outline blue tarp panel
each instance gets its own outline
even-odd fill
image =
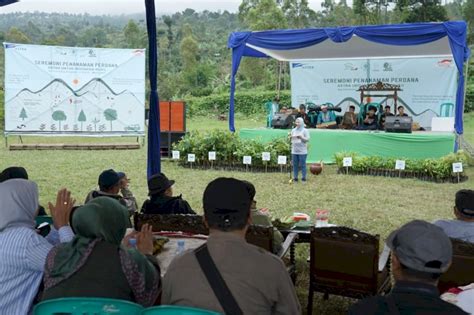
[[[462,118],[464,99],[464,62],[469,58],[469,49],[466,42],[466,23],[462,21],[452,21],[440,23],[421,23],[365,26],[288,30],[278,30],[255,32],[237,32],[230,34],[228,41],[228,47],[233,49],[229,117],[229,129],[235,132],[234,121],[234,104],[235,78],[242,56],[253,57],[268,57],[267,55],[246,45],[248,44],[262,48],[276,50],[287,50],[298,49],[316,45],[328,39],[336,43],[346,42],[355,35],[366,40],[380,44],[402,46],[408,46],[425,44],[436,41],[447,36],[449,41],[451,51],[459,73],[458,87],[456,97],[455,120],[455,129],[458,134],[463,134],[463,125]]]

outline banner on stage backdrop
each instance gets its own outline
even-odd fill
[[[298,108],[299,104],[310,102],[317,104],[330,103],[346,111],[350,105],[355,105],[357,109],[360,102],[360,92],[357,91],[360,86],[380,81],[387,83],[400,85],[402,91],[398,91],[398,105],[404,105],[406,113],[423,127],[430,127],[432,117],[454,117],[457,81],[457,70],[453,59],[444,57],[431,57],[429,58],[403,59],[374,59],[340,60],[300,61],[290,62],[292,103],[293,107]],[[372,97],[369,101],[378,103],[391,105],[393,113],[394,99],[385,97]],[[378,94],[391,94],[385,91]]]
[[[5,133],[14,133],[100,135],[144,135],[145,66],[145,49],[116,49],[46,46],[4,43],[5,53]]]

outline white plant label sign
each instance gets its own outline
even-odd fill
[[[172,159],[176,160],[180,159],[180,151],[173,150],[172,153]]]
[[[278,156],[278,164],[281,165],[286,165],[287,163],[287,156],[283,156],[282,155]]]
[[[343,166],[346,167],[352,167],[352,157],[344,157],[343,160]]]
[[[195,154],[188,154],[188,162],[195,162]]]
[[[215,161],[216,159],[216,152],[214,151],[209,151],[208,153],[208,157],[209,161]]]
[[[405,170],[405,166],[406,166],[405,160],[396,160],[395,167],[396,170]]]
[[[455,173],[459,173],[463,172],[463,166],[462,162],[456,162],[458,163],[454,163],[452,164],[453,172]]]
[[[262,161],[270,161],[271,157],[270,152],[262,152]]]
[[[250,165],[252,164],[252,157],[250,156],[243,156],[243,164]]]

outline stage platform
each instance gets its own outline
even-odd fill
[[[310,163],[322,161],[326,163],[334,163],[334,154],[343,151],[356,152],[365,156],[376,156],[400,158],[420,159],[429,158],[438,158],[453,152],[455,143],[455,133],[423,132],[415,132],[410,134],[398,133],[387,133],[383,131],[328,130],[326,129],[308,129],[310,133],[310,141],[308,145],[308,155],[307,162]],[[290,130],[263,128],[261,129],[241,129],[239,133],[240,137],[244,139],[254,139],[258,141],[267,142],[280,137],[286,138]]]

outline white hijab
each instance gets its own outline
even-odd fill
[[[0,183],[0,232],[11,227],[26,227],[35,228],[35,217],[38,207],[38,189],[37,184],[31,181],[23,179],[11,179],[4,182]]]

